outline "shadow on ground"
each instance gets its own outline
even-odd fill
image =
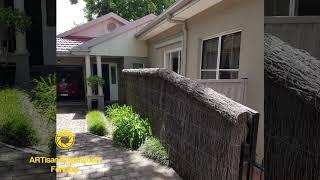
[[[42,156],[40,155],[34,155],[15,149],[9,147],[2,144],[0,144],[0,178],[1,180],[5,180],[26,179],[46,179],[50,180],[50,179],[54,180],[56,179],[56,175],[55,173],[51,173],[51,167],[50,169],[51,164],[30,164],[29,161],[31,156]]]
[[[76,142],[72,149],[68,150],[62,150],[58,152],[58,156],[75,157],[100,157],[103,159],[101,164],[76,164],[72,165],[79,168],[79,172],[76,176],[75,174],[59,173],[57,175],[57,179],[66,179],[73,177],[76,179],[114,179],[137,179],[141,180],[146,179],[150,180],[155,179],[171,180],[180,179],[173,169],[160,165],[148,159],[143,157],[137,152],[115,147],[113,147],[111,139],[104,138],[87,133],[80,133],[76,135]]]

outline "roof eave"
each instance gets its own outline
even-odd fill
[[[136,37],[141,40],[147,40],[164,31],[168,29],[173,26],[167,25],[170,24],[177,24],[179,23],[175,23],[171,20],[182,22],[180,21],[185,21],[195,15],[219,3],[224,0],[180,0],[173,5],[167,10],[165,11],[154,20],[138,32],[136,33]],[[161,25],[163,26],[159,32],[151,32],[153,31]]]
[[[135,36],[138,38],[142,37],[143,35],[144,34],[149,32],[155,27],[163,21],[165,21],[167,18],[167,16],[172,14],[176,12],[185,6],[193,1],[200,1],[198,0],[182,0],[178,1],[161,14],[146,26],[143,28],[138,32],[137,32]]]

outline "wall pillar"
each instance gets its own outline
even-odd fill
[[[86,78],[89,78],[91,75],[91,66],[90,59],[90,55],[86,55],[85,58],[85,64],[86,74]],[[89,86],[87,82],[86,81],[87,92],[87,96],[92,96],[92,90],[90,86]]]
[[[102,69],[101,60],[101,56],[96,56],[97,68],[97,75],[102,78]],[[103,96],[103,89],[101,85],[99,85],[98,90],[98,94],[99,96]]]
[[[25,32],[21,33],[22,32],[16,32],[16,48],[15,53],[18,54],[24,54],[28,53],[26,45],[26,34]],[[23,13],[25,12],[24,5],[24,0],[14,0],[14,8],[18,9],[19,11]]]

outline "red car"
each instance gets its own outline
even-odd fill
[[[80,97],[81,93],[80,95],[80,90],[78,85],[79,84],[66,81],[63,77],[60,82],[57,85],[57,92],[58,96],[63,97]]]

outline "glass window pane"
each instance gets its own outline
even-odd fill
[[[228,35],[222,36],[221,43],[221,50],[220,65],[220,69],[238,69],[239,67],[240,47],[241,36],[241,32],[239,32],[237,33],[230,34]]]
[[[320,1],[318,0],[301,0],[297,3],[298,9],[298,15],[301,16],[319,16],[320,14],[320,8],[319,10],[320,5]]]
[[[132,65],[134,70],[135,69],[139,69],[143,68],[144,65],[141,63],[134,63]]]
[[[289,12],[290,0],[265,0],[264,2],[265,12],[265,16],[288,16],[289,14]]]
[[[202,71],[201,74],[201,79],[216,79],[216,72],[214,71]]]
[[[203,41],[202,58],[202,69],[215,69],[217,68],[217,64],[218,48],[219,38],[215,38],[211,39]]]
[[[116,84],[116,68],[113,66],[111,66],[111,82],[112,84]]]
[[[179,52],[173,52],[171,55],[172,60],[171,61],[172,65],[171,63],[172,71],[173,71],[177,73],[179,73]]]
[[[219,71],[219,79],[238,79],[238,71]]]

